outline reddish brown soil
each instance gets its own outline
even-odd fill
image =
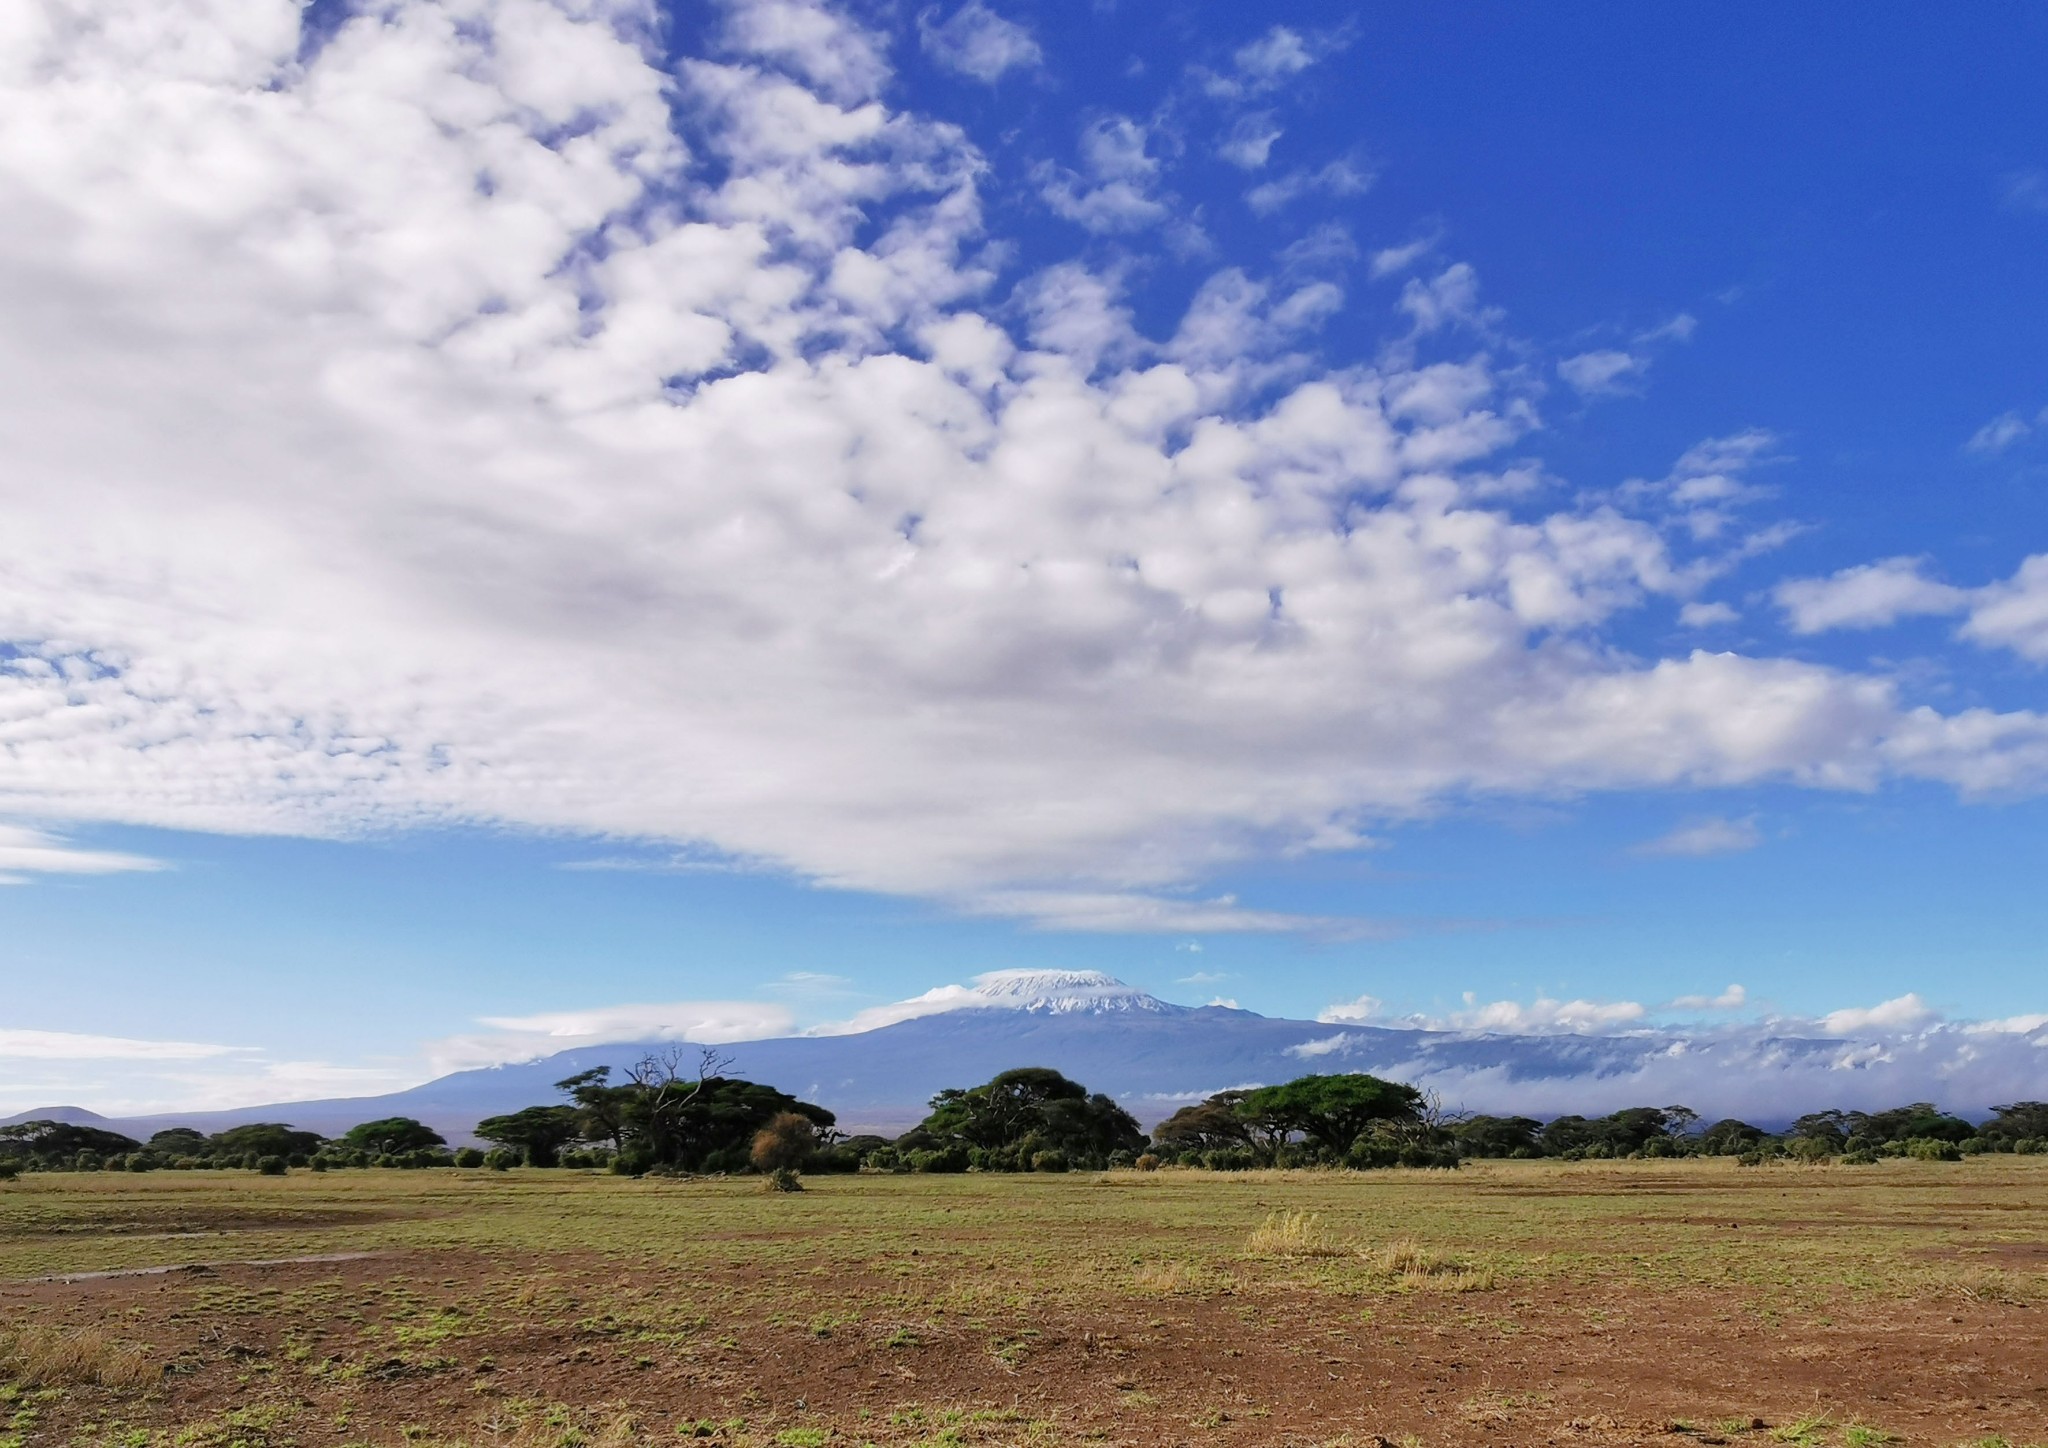
[[[1288,1289],[1156,1297],[1106,1295],[1097,1308],[911,1324],[868,1311],[850,1326],[778,1319],[778,1293],[801,1291],[812,1313],[818,1283],[799,1269],[737,1270],[696,1290],[745,1285],[713,1329],[678,1320],[675,1340],[653,1343],[584,1317],[642,1289],[613,1262],[550,1263],[589,1300],[557,1303],[554,1317],[488,1310],[473,1330],[418,1350],[376,1329],[376,1303],[398,1286],[429,1306],[506,1302],[507,1267],[470,1254],[416,1253],[361,1261],[222,1267],[207,1273],[0,1286],[0,1321],[78,1328],[105,1323],[171,1362],[162,1384],[139,1393],[81,1385],[42,1405],[28,1443],[72,1443],[86,1426],[187,1427],[261,1404],[277,1408],[271,1427],[240,1434],[247,1444],[401,1443],[406,1425],[477,1443],[511,1432],[507,1406],[525,1399],[635,1417],[649,1442],[672,1440],[678,1421],[746,1419],[746,1428],[706,1432],[765,1444],[788,1428],[832,1429],[835,1443],[928,1441],[939,1424],[890,1418],[906,1408],[1014,1411],[1051,1424],[1055,1442],[1308,1444],[1415,1436],[1427,1445],[1768,1441],[1725,1425],[1786,1422],[1819,1414],[1875,1426],[1912,1442],[1951,1443],[1999,1434],[2016,1443],[2048,1441],[2048,1352],[2040,1309],[1964,1300],[1942,1305],[1846,1294],[1806,1319],[1770,1321],[1739,1299],[1691,1289],[1665,1293],[1565,1286],[1365,1298]],[[321,1300],[361,1309],[368,1324],[206,1305],[317,1285]],[[1021,1429],[1001,1423],[959,1426],[957,1441],[1014,1441]],[[896,1283],[833,1282],[844,1301],[884,1300]],[[352,1366],[347,1374],[308,1372],[324,1355]]]

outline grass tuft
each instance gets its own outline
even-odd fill
[[[1293,1258],[1342,1256],[1346,1249],[1333,1238],[1317,1213],[1280,1210],[1271,1213],[1246,1239],[1244,1251],[1249,1256]]]
[[[0,1375],[28,1387],[55,1387],[78,1384],[93,1384],[121,1388],[139,1388],[160,1380],[163,1372],[138,1348],[115,1342],[97,1327],[68,1332],[47,1328],[30,1328],[0,1332]]]

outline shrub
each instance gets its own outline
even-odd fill
[[[288,1173],[288,1164],[284,1156],[266,1155],[259,1158],[256,1164],[256,1169],[259,1174],[270,1176],[282,1176]]]
[[[971,1165],[968,1149],[957,1145],[953,1145],[939,1149],[913,1152],[904,1158],[904,1164],[913,1172],[936,1174],[955,1174],[967,1171]]]
[[[899,1170],[901,1159],[898,1152],[893,1147],[881,1147],[869,1153],[864,1164],[867,1169],[879,1172],[893,1172]]]
[[[786,1166],[775,1168],[768,1173],[766,1179],[767,1188],[771,1191],[780,1193],[797,1192],[804,1190],[800,1175],[795,1169]]]
[[[455,1166],[462,1168],[477,1168],[485,1165],[486,1155],[481,1149],[474,1147],[465,1147],[456,1151],[454,1158]]]
[[[1846,1153],[1839,1158],[1840,1164],[1854,1166],[1869,1165],[1877,1163],[1880,1159],[1877,1153],[1866,1148],[1851,1151]]]
[[[323,1156],[314,1156],[308,1163],[310,1170],[317,1173],[323,1173],[329,1170],[329,1159]]]
[[[1958,1162],[1962,1160],[1962,1152],[1954,1142],[1930,1138],[1917,1138],[1906,1142],[1906,1153],[1909,1158],[1923,1161]]]
[[[1065,1153],[1055,1148],[1036,1152],[1030,1159],[1031,1168],[1034,1172],[1051,1173],[1064,1173],[1070,1169],[1069,1160]]]
[[[1158,1170],[1162,1164],[1160,1157],[1156,1154],[1148,1152],[1137,1157],[1133,1163],[1134,1168],[1140,1171],[1149,1172]]]
[[[806,1165],[818,1149],[817,1127],[810,1118],[792,1110],[775,1114],[753,1137],[748,1160],[755,1170],[770,1173],[785,1169],[795,1171]]]
[[[19,1175],[19,1168],[12,1162],[0,1162],[0,1182],[12,1181],[17,1179]]]

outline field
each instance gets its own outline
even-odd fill
[[[361,1171],[265,1178],[249,1173],[51,1174],[0,1187],[0,1443],[210,1448],[356,1444],[614,1448],[689,1440],[798,1448],[871,1444],[1820,1444],[2048,1442],[2048,1159],[1980,1157],[1966,1162],[1743,1169],[1717,1161],[1477,1164],[1458,1172],[815,1177],[802,1194],[765,1193],[758,1181],[638,1181],[572,1172]]]

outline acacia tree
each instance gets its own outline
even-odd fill
[[[1134,1118],[1106,1094],[1094,1093],[1051,1068],[1029,1067],[1005,1071],[980,1086],[944,1090],[931,1099],[932,1113],[898,1144],[913,1148],[968,1148],[982,1152],[985,1163],[1004,1169],[1028,1166],[1038,1152],[1057,1153],[1075,1164],[1104,1165],[1114,1153],[1143,1151],[1147,1141]]]
[[[1307,1076],[1247,1093],[1238,1110],[1270,1147],[1299,1135],[1313,1152],[1329,1160],[1341,1156],[1376,1126],[1420,1126],[1424,1121],[1425,1096],[1417,1088],[1362,1073]]]
[[[580,1130],[580,1113],[576,1107],[568,1105],[527,1107],[517,1112],[486,1118],[476,1125],[474,1135],[497,1145],[519,1151],[529,1167],[547,1168],[558,1165],[560,1149],[578,1137]]]
[[[404,1117],[392,1117],[359,1124],[349,1129],[341,1138],[349,1147],[359,1150],[391,1155],[446,1145],[445,1139],[436,1131],[415,1119]]]

